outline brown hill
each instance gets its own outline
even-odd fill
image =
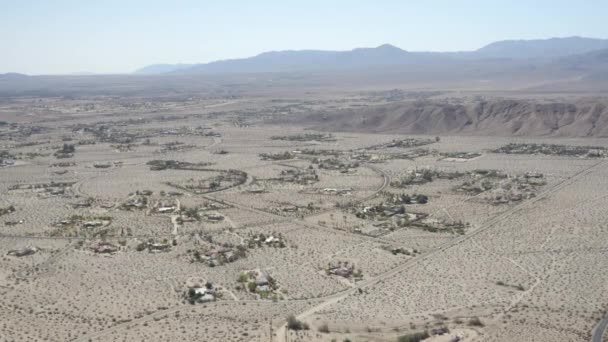
[[[518,136],[542,136],[601,137],[608,136],[608,100],[582,100],[570,103],[566,102],[536,102],[528,100],[496,99],[494,100],[479,100],[466,103],[452,103],[445,101],[431,101],[403,102],[357,109],[352,109],[329,113],[317,113],[295,120],[319,130],[423,134],[452,134]]]

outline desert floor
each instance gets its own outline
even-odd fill
[[[311,131],[294,124],[281,123],[281,117],[311,111],[362,106],[375,94],[281,100],[266,97],[166,99],[153,101],[143,98],[21,98],[0,103],[0,147],[14,163],[0,167],[0,341],[396,341],[399,336],[446,327],[449,332],[424,341],[520,341],[586,341],[608,307],[608,162],[606,156],[498,153],[493,150],[508,144],[555,144],[593,149],[608,149],[608,139],[529,138],[462,136],[425,136]],[[189,303],[188,290],[210,282],[217,292],[213,301]],[[238,280],[249,272],[268,275],[273,283],[267,293]],[[427,196],[428,203],[391,203],[401,194]],[[353,268],[345,277],[331,273],[329,266],[338,264]],[[291,315],[308,330],[289,330],[286,319]],[[405,180],[427,172],[429,177],[423,182]],[[34,252],[20,257],[11,252],[29,248]],[[454,157],[455,153],[477,153],[471,159]],[[170,166],[157,170],[150,161],[161,161]],[[217,265],[204,258],[222,254]],[[235,261],[226,255],[243,252]],[[99,246],[111,246],[105,254]]]

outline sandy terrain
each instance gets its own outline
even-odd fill
[[[608,173],[606,155],[512,154],[492,152],[508,144],[554,144],[608,149],[608,140],[600,138],[543,138],[380,134],[344,132],[321,133],[279,118],[324,110],[356,108],[376,103],[372,95],[336,93],[278,100],[270,97],[163,99],[148,101],[138,98],[8,99],[0,104],[0,118],[12,124],[0,127],[0,149],[16,161],[0,168],[0,341],[397,341],[399,336],[446,327],[451,331],[424,341],[444,342],[459,336],[464,341],[586,341],[608,308],[608,257],[606,210],[608,206]],[[425,195],[426,202],[393,202],[399,195]],[[400,183],[424,171],[433,175],[421,182]],[[299,321],[302,331],[286,325],[290,314]],[[149,161],[168,161],[166,169],[154,170]],[[401,139],[422,144],[414,147],[395,144]],[[472,159],[445,156],[477,152]],[[260,154],[279,156],[275,161]]]

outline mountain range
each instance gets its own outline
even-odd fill
[[[400,68],[404,69],[424,66],[427,67],[451,65],[456,66],[466,65],[472,61],[483,61],[494,60],[506,65],[519,64],[526,62],[538,66],[556,65],[560,63],[565,67],[584,64],[589,59],[603,63],[608,52],[608,39],[601,39],[577,37],[567,37],[533,40],[507,40],[492,43],[474,51],[452,52],[413,52],[404,50],[389,44],[385,44],[374,48],[358,48],[348,51],[295,50],[265,52],[249,58],[223,60],[201,64],[158,64],[147,66],[135,71],[136,74],[212,74],[278,72],[318,71],[329,70],[353,70],[371,68]]]
[[[605,99],[586,99],[551,101],[543,101],[527,99],[492,98],[494,99],[477,99],[469,101],[422,100],[416,101],[404,101],[362,108],[318,112],[297,116],[291,116],[288,120],[317,130],[403,134],[436,134],[506,136],[556,136],[579,137],[608,137],[608,104]]]

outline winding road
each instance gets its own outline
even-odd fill
[[[603,342],[603,336],[605,332],[608,327],[608,312],[596,326],[593,331],[591,342]]]

